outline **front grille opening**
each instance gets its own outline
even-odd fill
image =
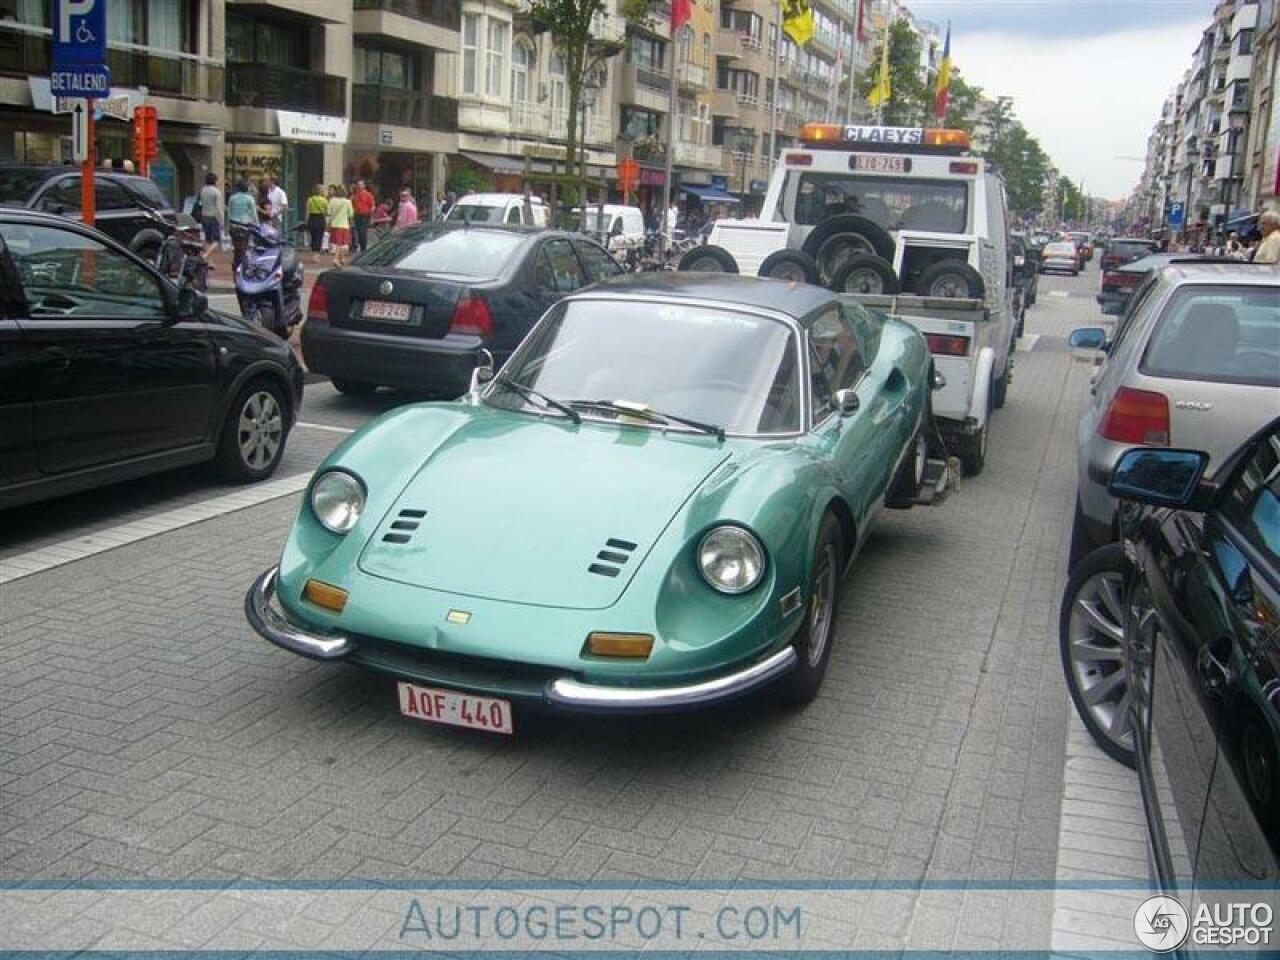
[[[624,564],[629,558],[627,554],[619,553],[605,550],[601,551],[597,554],[597,559],[617,564]]]
[[[400,518],[417,519],[425,518],[427,512],[425,510],[413,509],[402,509],[399,514]]]

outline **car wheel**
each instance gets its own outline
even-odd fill
[[[956,451],[966,476],[976,476],[982,473],[985,466],[985,460],[987,453],[991,415],[991,405],[989,401],[986,419],[981,428],[977,433],[961,437]]]
[[[1109,544],[1089,554],[1071,574],[1061,602],[1059,628],[1059,645],[1067,687],[1077,712],[1087,730],[1101,749],[1114,759],[1132,768],[1135,764],[1134,744],[1128,716],[1131,699],[1129,676],[1126,671],[1124,629],[1125,620],[1123,550],[1122,544]]]
[[[875,294],[892,295],[898,293],[900,288],[898,279],[890,262],[874,254],[860,253],[852,256],[844,262],[831,279],[831,288],[834,292],[848,294]]]
[[[286,404],[281,388],[268,380],[255,380],[242,389],[231,406],[224,424],[216,460],[218,471],[228,479],[239,481],[254,481],[263,479],[274,473],[282,457],[287,437]]]
[[[985,294],[985,285],[980,274],[966,263],[956,260],[944,260],[934,264],[922,271],[914,286],[917,295],[928,297],[970,299],[982,299]]]
[[[1276,822],[1276,817],[1280,817],[1280,769],[1277,765],[1276,744],[1263,722],[1255,717],[1248,717],[1245,722],[1240,738],[1240,753],[1245,774],[1244,780],[1257,809],[1271,812],[1272,822]]]
[[[802,250],[814,258],[824,279],[829,282],[848,258],[861,253],[874,254],[889,262],[894,259],[895,244],[888,232],[871,219],[855,214],[841,214],[822,221],[813,229],[805,240]]]
[[[1007,362],[1005,372],[993,385],[992,392],[992,407],[999,410],[1005,406],[1012,370],[1012,361],[1013,345],[1010,345],[1010,358]]]
[[[760,266],[757,275],[761,277],[783,280],[798,283],[819,284],[819,268],[812,257],[802,251],[794,250],[781,250],[769,255]]]
[[[732,255],[722,247],[711,245],[702,245],[690,250],[681,257],[677,269],[682,272],[717,272],[735,274],[739,272],[736,262]]]
[[[339,378],[332,378],[331,383],[338,392],[344,395],[357,398],[362,398],[372,396],[378,388],[376,384]]]
[[[795,706],[805,705],[815,698],[821,685],[830,658],[839,603],[839,593],[844,554],[841,526],[834,515],[828,512],[824,517],[818,533],[806,597],[806,614],[793,642],[798,661],[792,670],[777,683],[776,694],[782,702]]]

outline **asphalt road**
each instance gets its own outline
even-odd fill
[[[690,716],[613,720],[518,715],[513,739],[427,725],[399,717],[392,682],[350,669],[307,662],[266,645],[245,626],[241,606],[248,583],[277,557],[299,501],[294,491],[254,504],[254,489],[219,485],[195,469],[12,511],[0,523],[0,867],[3,879],[400,879],[729,882],[747,880],[1051,882],[1056,876],[1069,714],[1054,640],[1074,491],[1074,428],[1087,393],[1089,367],[1072,361],[1064,340],[1071,329],[1098,320],[1096,263],[1080,278],[1044,277],[1022,341],[1007,406],[995,416],[987,468],[939,508],[884,512],[843,589],[838,638],[820,699],[803,711],[784,711],[761,698]],[[388,394],[357,402],[321,383],[310,384],[279,477],[301,481],[350,430],[406,399]],[[964,916],[914,899],[875,926],[870,945],[948,944]],[[1049,915],[986,918],[994,947],[1004,924],[1049,925]]]

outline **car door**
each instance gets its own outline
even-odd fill
[[[543,310],[548,309],[565,296],[586,284],[586,276],[569,240],[563,237],[545,240],[535,255],[534,276],[536,295]]]
[[[622,273],[622,269],[614,259],[601,247],[589,241],[583,240],[575,240],[574,245],[582,262],[588,284],[605,281]]]
[[[1206,549],[1199,553],[1215,610],[1206,618],[1194,670],[1217,737],[1217,752],[1196,866],[1198,884],[1235,883],[1270,889],[1280,885],[1280,575],[1280,428],[1274,429],[1255,446],[1228,485],[1218,508],[1206,515],[1204,530]]]
[[[36,474],[34,432],[33,381],[30,356],[18,323],[20,296],[16,269],[10,259],[4,241],[5,226],[0,223],[0,486],[30,477]]]
[[[209,439],[215,394],[216,362],[213,341],[201,322],[175,322],[171,289],[159,275],[122,251],[69,224],[13,223],[4,227],[6,245],[21,282],[22,296],[17,320],[36,375],[33,397],[38,464],[43,473],[58,473],[191,446]]]

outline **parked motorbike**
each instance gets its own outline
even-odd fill
[[[264,328],[287,340],[292,328],[302,321],[301,289],[305,271],[297,256],[296,250],[284,240],[280,232],[271,225],[264,224],[254,227],[237,227],[232,229],[243,232],[244,252],[235,270],[234,283],[241,314],[248,321]]]

